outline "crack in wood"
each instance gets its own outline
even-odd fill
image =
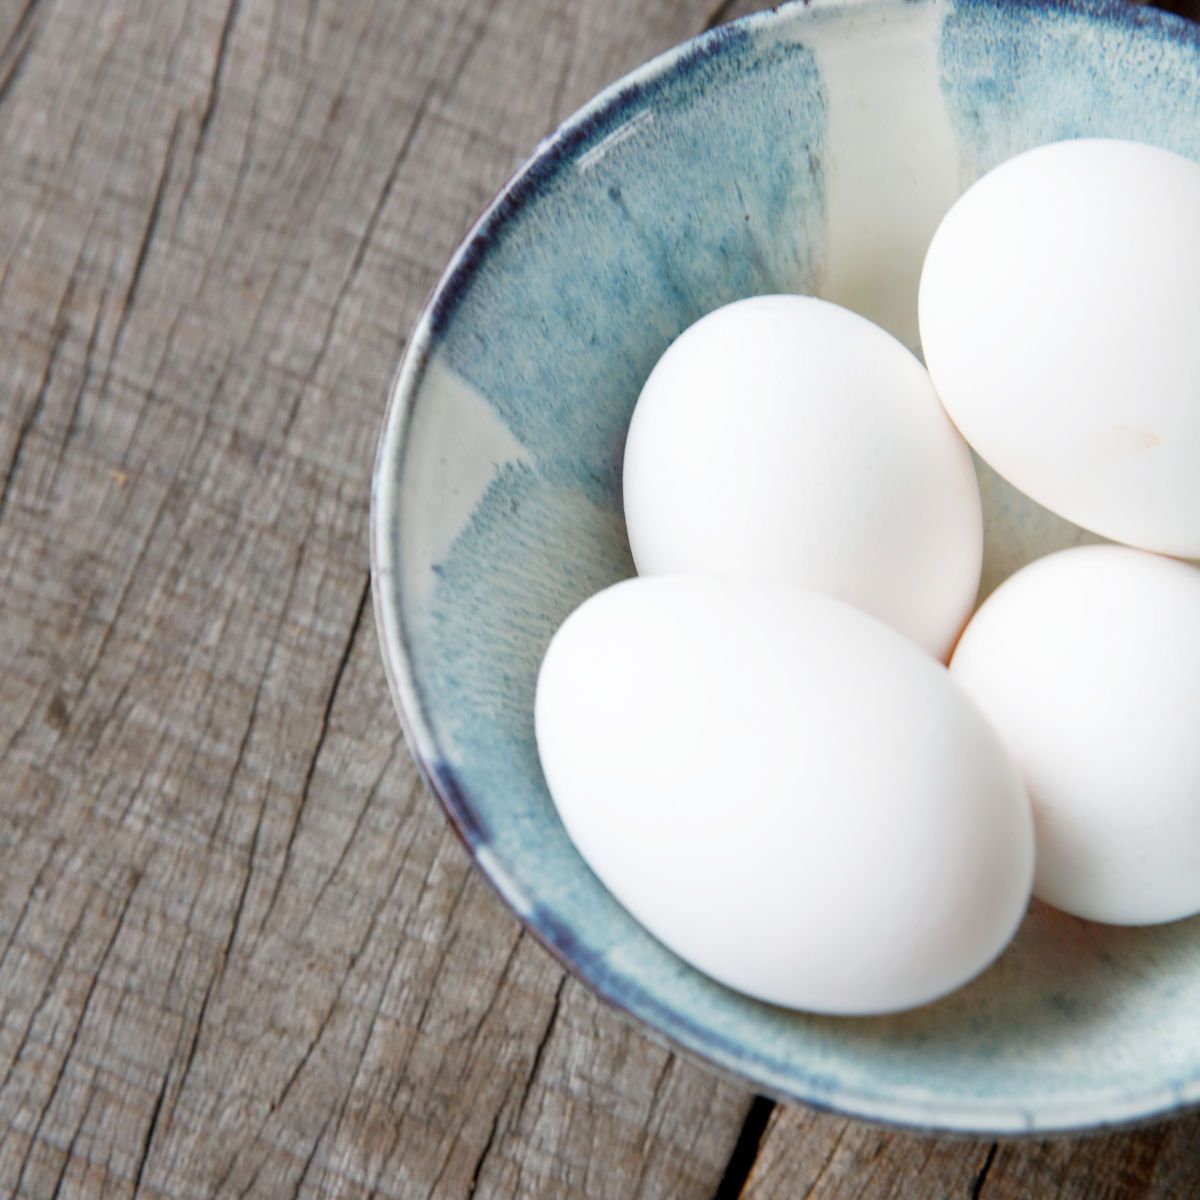
[[[384,975],[375,1003],[374,1009],[365,1026],[365,1032],[355,1065],[351,1074],[352,1086],[346,1089],[339,1106],[334,1129],[335,1141],[341,1132],[354,1090],[354,1085],[358,1082],[373,1042],[375,1029],[381,1015],[388,992],[404,951],[403,939],[397,939],[388,968]],[[398,868],[387,896],[381,901],[372,917],[372,934],[379,914],[389,901],[401,874],[402,869]],[[380,1174],[390,1162],[398,1139],[392,1141],[379,1169]],[[394,1094],[389,1101],[389,1108],[394,1107],[397,1098]]]
[[[805,1192],[801,1200],[807,1200],[815,1194],[825,1178],[851,1128],[851,1121],[843,1119],[835,1138],[813,1182]],[[761,1153],[761,1142],[759,1149]]]
[[[2,106],[25,68],[34,39],[35,27],[33,18],[42,0],[27,0],[0,55],[0,106]]]
[[[198,120],[196,143],[193,149],[189,171],[183,190],[181,204],[186,202],[192,191],[199,165],[205,149],[213,116],[216,109],[222,85],[231,35],[242,5],[242,0],[230,0],[225,13],[214,56],[205,101]]]
[[[474,1024],[468,1038],[472,1042],[478,1039],[488,1020],[494,1011],[508,977],[509,972],[524,939],[524,932],[519,928],[497,976],[496,985],[483,1012]]]
[[[459,928],[453,926],[448,935],[439,939],[437,963],[430,976],[436,982],[440,977],[446,962],[452,952],[461,932]],[[436,1002],[436,986],[429,986],[422,999],[421,1005],[413,1021],[413,1029],[419,1033],[423,1028],[426,1016],[430,1009]],[[448,907],[448,926],[461,904],[464,895],[472,880],[472,870],[468,869],[463,871],[454,897]],[[433,860],[422,884],[422,894],[430,886],[429,873],[437,863]],[[404,1081],[400,1077],[390,1103],[394,1102]]]
[[[36,901],[45,879],[46,872],[65,842],[64,837],[60,834],[53,839],[28,889],[20,910],[0,954],[0,979],[5,978],[5,967],[11,950],[24,928],[30,909]]]
[[[303,385],[298,391],[283,426],[281,437],[285,442],[288,438],[298,415],[305,388],[312,385],[327,354],[344,303],[363,265],[369,248],[373,242],[375,231],[393,191],[401,169],[411,150],[435,98],[443,89],[434,87],[424,92],[409,123],[375,204],[360,237],[349,268],[336,294],[314,359],[305,373]],[[455,82],[467,68],[482,39],[499,0],[488,0],[474,32],[455,66],[444,78]]]
[[[121,584],[111,618],[106,621],[98,646],[85,671],[79,686],[79,696],[86,696],[113,639],[117,634],[122,616],[131,593],[141,574],[142,569],[172,499],[173,485],[168,485],[159,498],[145,534],[139,542],[132,565]],[[93,752],[98,748],[99,742],[109,724],[124,693],[122,688],[118,688],[108,706],[105,718],[97,727],[95,739],[90,748]],[[60,445],[59,454],[60,461],[64,449]]]
[[[160,222],[163,202],[177,148],[182,116],[178,112],[173,121],[155,186],[151,203],[135,254],[134,265],[121,304],[121,310],[109,357],[109,369],[106,373],[103,391],[107,393],[112,367],[120,355],[128,320],[135,305],[151,247]]]
[[[74,1051],[82,1030],[86,1022],[96,990],[114,946],[123,928],[133,897],[137,890],[141,880],[140,874],[136,874],[119,911],[111,934],[96,966],[92,972],[80,1012],[56,1071],[47,1096],[40,1110],[22,1162],[16,1185],[15,1192],[20,1195],[34,1151],[41,1145],[41,1132],[47,1116],[57,1096],[69,1065],[74,1065]]]
[[[367,929],[351,956],[332,1004],[328,1008],[315,1035],[282,1089],[278,1098],[271,1105],[259,1125],[253,1140],[256,1144],[261,1138],[271,1118],[281,1108],[342,1000],[343,994],[355,966],[376,932],[379,915],[392,899],[406,859],[402,857],[387,889],[374,909]],[[381,1011],[387,988],[386,980],[381,988],[378,1003],[372,1018],[367,1024],[356,1073],[360,1070],[370,1044],[372,1033]],[[214,1196],[229,1178],[236,1164],[236,1158],[229,1163]],[[391,980],[403,946],[400,942],[386,979]],[[336,1117],[335,1139],[345,1113],[344,1102]],[[326,1126],[335,1119],[331,1110]]]
[[[674,1053],[668,1052],[664,1056],[664,1060],[653,1085],[640,1140],[643,1148],[642,1163],[632,1192],[633,1200],[638,1200],[642,1195],[652,1161],[651,1155],[647,1152],[652,1136],[652,1124],[665,1082],[675,1061]]]
[[[981,1200],[986,1181],[998,1154],[999,1142],[992,1142],[987,1152],[981,1167],[972,1184],[970,1195],[970,1200]]]
[[[63,1160],[55,1181],[49,1200],[59,1200],[67,1175],[75,1157],[75,1152],[80,1134],[90,1115],[98,1089],[98,1081],[94,1076],[90,1083],[82,1114],[63,1155]]]
[[[486,1139],[473,1167],[467,1194],[467,1200],[471,1200],[475,1195],[483,1168],[495,1142],[504,1108],[502,1104],[497,1110],[494,1116]]]
[[[315,355],[296,394],[282,427],[281,440],[286,443],[298,416],[305,390],[314,384],[319,370],[327,354],[344,303],[357,278],[373,240],[375,231],[397,179],[431,104],[432,94],[427,92],[422,98],[415,111],[357,244],[348,269],[331,304]]]
[[[306,0],[306,9],[301,41],[301,57],[306,60],[311,57],[311,44],[312,28],[315,22],[319,0]]]
[[[262,318],[271,309],[271,302],[275,297],[277,284],[287,256],[280,254],[272,265],[269,278],[257,304],[243,345],[252,346],[260,334]],[[324,194],[330,182],[335,176],[343,160],[345,142],[340,138],[331,155],[325,172],[320,181],[314,184],[314,207]],[[345,73],[339,76],[337,82],[337,95],[344,96],[358,68],[363,47],[361,43],[350,58]],[[297,119],[300,123],[307,116],[309,100],[315,90],[310,79],[306,85]],[[304,227],[298,230],[298,235],[308,241],[310,224],[306,223]],[[285,150],[281,149],[280,154],[274,165],[274,171],[278,171],[282,163]],[[327,116],[322,128],[328,128],[332,119]]]
[[[75,392],[70,413],[57,447],[53,466],[50,474],[52,487],[59,475],[65,451],[77,424],[82,400],[91,379],[104,311],[107,305],[109,291],[107,284],[102,291],[93,321],[84,355],[83,368],[79,385]]]
[[[183,1094],[197,1052],[216,978],[215,974],[209,978],[201,1004],[197,1015],[183,1068],[181,1072],[177,1093],[177,1098]]]
[[[54,368],[67,331],[66,311],[74,296],[76,274],[74,270],[59,301],[53,320],[46,361],[34,400],[19,427],[12,454],[0,488],[0,526],[3,522],[9,503],[11,486],[19,467],[27,436],[35,425],[44,407],[54,375]]]
[[[771,1116],[776,1107],[776,1102],[758,1094],[753,1098],[734,1147],[712,1200],[739,1200],[752,1171]]]
[[[291,1200],[299,1200],[306,1179],[316,1159],[318,1150],[329,1128],[333,1118],[332,1109],[318,1132],[305,1159],[291,1195]]]
[[[145,1137],[139,1154],[132,1187],[132,1195],[135,1199],[139,1195],[145,1170],[148,1163],[170,1079],[170,1069],[164,1075],[151,1112]]]
[[[559,981],[554,994],[550,1014],[541,1034],[534,1053],[514,1122],[514,1126],[519,1126],[523,1118],[526,1106],[532,1093],[541,1067],[543,1056],[557,1024],[563,993],[569,976],[564,972]]]
[[[268,1119],[285,1104],[291,1090],[300,1077],[329,1026],[339,1006],[349,972],[347,972],[332,1002],[323,1015],[312,1037],[302,1053],[300,1058],[281,1089],[277,1099],[269,1106],[267,1114]]]
[[[259,125],[260,101],[265,88],[270,52],[264,52],[259,74],[253,94],[249,116],[239,152],[238,164],[232,186],[224,204],[217,232],[213,240],[213,251],[206,259],[197,284],[195,297],[199,297],[207,286],[211,270],[217,261],[217,249],[225,238],[248,178],[252,156],[251,151],[255,133]],[[201,120],[196,142],[193,148],[188,180],[176,216],[176,223],[190,197],[194,176],[207,135],[208,122],[212,115],[212,108],[206,106],[205,115]],[[268,46],[273,45],[277,36],[277,22],[281,5],[275,4],[272,9],[271,28],[267,41]],[[223,31],[223,43],[219,52],[222,62],[225,54],[224,39],[232,25],[232,14]],[[215,108],[215,93],[210,92],[210,100]],[[234,4],[240,4],[242,0],[234,0]]]
[[[244,731],[241,738],[219,802],[214,832],[221,827],[228,802],[245,760],[249,744],[256,727],[258,713],[265,684],[272,670],[283,627],[291,602],[304,558],[304,543],[300,542],[294,555],[288,583],[271,636],[270,647],[263,669],[257,681]],[[240,926],[256,859],[258,842],[266,809],[268,795],[265,787],[262,792],[253,833],[247,855],[246,869],[234,907],[230,928],[223,949],[219,974],[223,976],[227,968]]]
[[[334,879],[339,875],[347,860],[351,850],[358,839],[368,812],[376,801],[381,783],[396,762],[396,744],[393,743],[392,749],[379,772],[371,785],[357,814],[353,825],[336,860],[323,880],[316,894],[305,919],[303,930],[307,932],[313,918],[320,907]]]
[[[316,768],[328,734],[331,716],[350,657],[362,625],[370,595],[370,577],[368,573],[362,587],[349,632],[341,651],[321,716],[318,737],[307,764],[296,811],[290,827],[281,867],[275,879],[265,913],[260,923],[258,938],[262,936],[275,909],[283,882],[291,867],[295,843],[309,797]]]
[[[61,976],[69,951],[73,947],[86,915],[86,904],[80,908],[70,929],[60,945],[59,952],[38,998],[34,1005],[7,1066],[4,1076],[0,1081],[0,1097],[5,1093],[14,1071],[28,1043],[33,1027],[49,1000]]]
[[[702,30],[707,32],[726,22],[729,18],[731,13],[739,4],[742,0],[722,0],[711,11],[703,23]]]
[[[108,394],[114,365],[122,347],[128,320],[138,292],[151,245],[159,226],[162,204],[167,184],[172,173],[180,125],[180,116],[177,112],[173,122],[157,178],[149,213],[143,225],[133,267],[121,303],[116,330],[110,348],[100,392],[102,397]],[[101,296],[85,353],[83,373],[72,402],[72,408],[59,443],[50,479],[55,482],[61,472],[63,457],[75,431],[82,403],[92,377],[95,353],[109,290],[106,284]],[[83,244],[85,248],[95,221],[94,215]],[[0,498],[0,517],[4,514]]]

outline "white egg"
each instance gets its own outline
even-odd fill
[[[847,310],[811,297],[764,295],[715,310],[685,331],[664,354],[644,386],[632,418],[624,459],[624,506],[632,552],[639,574],[703,571],[741,578],[797,583],[838,596],[887,622],[939,658],[947,654],[970,612],[979,583],[982,548],[980,499],[968,450],[940,407],[923,366],[894,337]]]
[[[971,446],[1004,477],[1035,500],[1081,526],[1129,545],[1187,557],[1200,555],[1200,274],[1200,166],[1167,150],[1123,141],[1090,139],[1043,146],[1008,161],[978,181],[948,212],[929,247],[920,287],[919,318],[925,360],[942,401]]]
[[[772,1003],[826,1013],[877,1014],[924,1003],[960,985],[985,967],[1008,942],[1026,907],[1033,870],[1032,818],[1019,774],[991,728],[941,665],[881,623],[834,598],[797,588],[691,576],[662,576],[621,582],[582,604],[555,635],[542,664],[536,698],[537,742],[547,782],[567,831],[599,879],[652,934],[696,968],[729,986]]]
[[[970,622],[955,652],[950,671],[989,717],[1024,773],[1033,805],[1037,836],[1036,896],[1076,915],[1110,923],[1141,924],[1171,920],[1200,911],[1200,571],[1185,563],[1118,546],[1089,546],[1059,552],[1028,565],[1000,586]]]

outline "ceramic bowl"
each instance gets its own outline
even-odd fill
[[[532,717],[536,670],[552,631],[583,598],[632,572],[622,517],[620,474],[625,428],[643,380],[671,339],[702,314],[737,297],[766,292],[816,293],[855,308],[916,347],[916,287],[924,249],[942,213],[976,176],[1018,152],[1057,139],[1100,134],[1157,143],[1200,161],[1200,40],[1195,26],[1156,11],[1103,2],[1058,4],[1002,0],[813,0],[723,26],[658,58],[605,91],[549,137],[470,231],[413,330],[391,398],[374,477],[372,531],[375,606],[390,683],[414,757],[479,866],[520,920],[591,987],[654,1034],[774,1095],[901,1125],[982,1133],[1065,1130],[1151,1117],[1200,1100],[1200,926],[1194,921],[1141,930],[1092,926],[1035,905],[1013,947],[977,981],[941,1002],[892,1018],[840,1019],[803,1015],[751,1001],[700,976],[639,928],[584,866],[556,817],[536,758]],[[985,591],[1029,557],[1083,537],[983,472],[987,537]]]

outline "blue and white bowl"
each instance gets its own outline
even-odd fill
[[[916,347],[916,285],[926,243],[950,202],[980,173],[1030,146],[1076,136],[1117,136],[1159,144],[1200,161],[1200,37],[1196,26],[1158,12],[1100,0],[1055,4],[1030,0],[812,0],[721,27],[654,60],[604,92],[547,139],[469,233],[413,331],[392,395],[374,477],[372,541],[376,613],[391,686],[415,758],[480,868],[524,924],[598,993],[667,1041],[776,1095],[905,1126],[990,1133],[1067,1130],[1150,1117],[1200,1101],[1200,923],[1137,930],[1090,926],[1037,905],[1003,960],[964,990],[938,1003],[892,1018],[836,1019],[787,1012],[740,996],[697,974],[644,932],[597,882],[568,841],[547,794],[535,749],[532,712],[537,666],[553,630],[583,598],[632,572],[622,518],[620,471],[625,428],[643,380],[671,339],[702,314],[737,297],[769,292],[817,293],[859,310]],[[983,472],[987,537],[985,590],[1032,556],[1083,537]]]

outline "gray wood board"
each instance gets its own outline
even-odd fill
[[[365,546],[370,465],[390,377],[420,303],[472,219],[536,140],[602,84],[735,8],[686,0],[585,4],[562,0],[0,0],[0,717],[0,853],[0,1194],[30,1196],[704,1197],[736,1194],[754,1153],[741,1133],[751,1094],[658,1048],[607,1010],[525,936],[475,873],[417,778],[391,710],[370,619]],[[779,1108],[764,1138],[746,1193],[790,1195],[825,1159],[830,1119]],[[884,1137],[894,1155],[929,1155],[914,1142],[849,1125],[852,1137]],[[1163,1156],[1178,1159],[1188,1139],[1165,1133]]]

